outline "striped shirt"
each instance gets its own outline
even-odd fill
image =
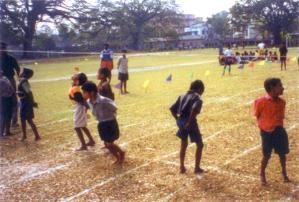
[[[180,116],[178,117],[188,118],[190,115],[192,110],[196,110],[196,111],[200,112],[202,107],[202,101],[199,94],[198,94],[193,91],[188,91],[186,94],[179,96],[176,102],[170,107],[170,111],[178,115]]]

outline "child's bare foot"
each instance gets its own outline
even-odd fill
[[[41,137],[40,136],[36,136],[35,139],[35,141],[37,141],[41,140]]]
[[[129,92],[127,91],[125,91],[125,94],[129,94]]]
[[[195,174],[200,174],[204,172],[204,170],[199,167],[197,168],[195,168],[194,171]]]
[[[79,148],[75,150],[78,151],[82,151],[87,150],[87,147],[86,146],[82,146]]]
[[[23,137],[19,140],[22,142],[26,140],[27,138],[28,137]]]
[[[91,146],[91,147],[95,145],[95,142],[94,141],[90,141],[85,145],[87,146]]]
[[[182,174],[186,173],[186,169],[185,166],[181,166],[180,169],[180,173]]]
[[[262,186],[266,186],[267,184],[266,177],[262,175],[260,176],[261,184]]]
[[[292,181],[287,177],[289,176],[283,176],[284,182],[286,183],[290,183]]]

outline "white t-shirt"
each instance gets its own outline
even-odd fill
[[[86,106],[82,105],[83,104],[76,103],[76,105],[74,107],[74,115],[73,120],[74,118],[74,124],[75,128],[77,128],[86,127],[87,125],[87,119]]]
[[[230,49],[228,49],[224,51],[224,56],[229,57],[233,56],[233,51]]]
[[[260,49],[264,49],[265,48],[265,44],[264,43],[260,43],[256,46]]]
[[[118,65],[119,73],[124,73],[124,74],[128,73],[128,59],[126,58],[121,57],[120,59],[119,57]]]

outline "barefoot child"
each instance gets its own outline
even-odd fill
[[[111,99],[114,100],[115,98],[114,94],[110,85],[109,76],[109,70],[106,68],[102,68],[98,70],[97,79],[100,80],[100,81],[98,85],[98,91],[100,95]]]
[[[186,169],[184,165],[185,155],[188,144],[188,135],[190,138],[191,142],[196,143],[197,147],[195,158],[195,166],[194,173],[198,174],[203,172],[204,170],[200,168],[200,164],[201,160],[203,145],[202,137],[197,123],[196,116],[200,113],[202,106],[202,101],[200,97],[203,93],[205,88],[203,83],[201,80],[197,80],[192,82],[189,90],[186,94],[179,96],[176,102],[171,106],[170,110],[177,123],[179,130],[178,128],[177,136],[181,139],[180,162],[180,173],[185,173]]]
[[[14,102],[13,97],[15,95],[15,91],[11,83],[3,74],[2,70],[0,70],[0,137],[12,135],[10,131],[11,122],[13,111]]]
[[[121,86],[121,94],[125,94],[130,93],[127,90],[127,80],[129,79],[128,72],[128,60],[126,56],[126,50],[122,50],[123,55],[122,56],[118,61],[118,72],[119,70],[118,79],[120,80]]]
[[[77,73],[79,74],[75,74],[72,78],[73,82],[73,86],[70,90],[70,94],[69,94],[71,101],[72,99],[75,103],[74,108],[74,124],[75,128],[74,128],[76,132],[81,144],[80,148],[75,151],[78,151],[87,150],[87,146],[94,146],[95,142],[92,137],[87,127],[87,103],[86,103],[80,90],[75,87],[79,87],[84,84],[87,80],[87,79],[86,75],[82,73]],[[85,140],[83,136],[83,131],[89,139],[88,143],[85,143]]]
[[[18,95],[20,99],[21,104],[20,113],[22,129],[23,137],[22,135],[21,141],[23,141],[28,138],[27,137],[26,128],[26,122],[28,122],[32,129],[35,136],[35,141],[37,141],[41,139],[36,127],[35,123],[33,122],[34,116],[34,112],[33,108],[37,108],[38,106],[36,102],[34,100],[30,85],[28,80],[33,76],[33,70],[25,68],[23,68],[23,69],[20,76],[20,81],[18,87]]]
[[[282,98],[278,97],[283,94],[284,89],[281,82],[280,78],[268,78],[264,83],[264,85],[267,95],[259,98],[255,101],[254,105],[254,109],[260,131],[262,143],[263,158],[261,162],[261,169],[260,174],[262,186],[267,184],[266,178],[265,171],[273,149],[279,156],[282,169],[282,173],[285,183],[290,181],[287,175],[286,166],[286,156],[289,152],[288,136],[286,131],[283,126],[283,120],[285,116],[285,108],[286,102]]]
[[[115,103],[110,99],[102,96],[98,94],[98,90],[96,85],[92,82],[86,82],[82,87],[84,99],[88,99],[88,104],[91,109],[93,114],[99,122],[98,125],[98,130],[101,140],[104,141],[105,147],[118,159],[114,162],[117,164],[122,164],[124,160],[125,153],[119,146],[114,143],[119,137],[119,129],[118,124],[116,118],[116,111],[117,109]]]

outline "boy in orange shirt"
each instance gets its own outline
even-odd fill
[[[261,162],[261,169],[260,174],[262,186],[267,184],[265,173],[265,171],[273,149],[279,156],[282,169],[282,174],[285,182],[290,182],[290,181],[287,175],[286,166],[286,156],[289,152],[289,148],[288,137],[287,133],[283,126],[283,121],[285,114],[285,108],[286,102],[282,98],[278,97],[283,94],[284,89],[280,79],[278,78],[269,78],[265,80],[264,85],[267,95],[259,98],[255,101],[254,106],[255,116],[257,117],[258,125],[261,131],[262,148],[263,154],[263,158]]]

